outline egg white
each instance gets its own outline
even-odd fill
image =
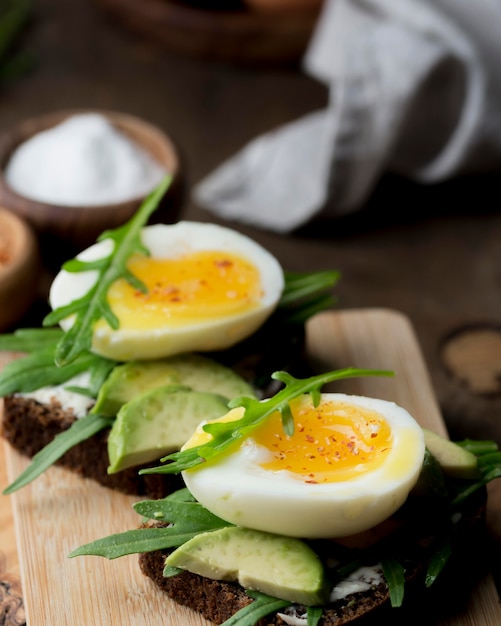
[[[250,435],[243,445],[220,458],[183,472],[183,478],[189,490],[202,505],[218,516],[237,525],[283,535],[306,538],[331,538],[348,536],[372,528],[392,515],[404,502],[419,476],[424,456],[425,447],[422,429],[407,411],[394,403],[378,399],[340,394],[322,394],[322,400],[341,401],[375,411],[384,416],[392,429],[393,445],[382,466],[348,481],[313,484],[309,484],[284,471],[269,471],[259,466],[269,452],[253,442]],[[236,408],[232,419],[237,419],[241,414],[242,408]],[[193,446],[189,439],[183,449]],[[199,436],[203,427],[202,423],[197,432]]]
[[[218,350],[228,348],[249,336],[263,324],[276,307],[283,291],[284,283],[283,271],[275,257],[253,240],[231,229],[213,224],[182,221],[172,225],[157,224],[143,228],[141,235],[142,242],[153,258],[175,258],[185,254],[206,250],[220,250],[247,258],[258,268],[263,289],[263,295],[257,307],[231,316],[203,319],[195,323],[169,325],[167,318],[162,328],[144,329],[139,330],[123,327],[114,330],[102,322],[93,330],[92,351],[103,356],[120,361],[134,359],[143,360],[160,358],[184,352]],[[63,269],[57,274],[50,288],[49,301],[53,310],[85,295],[96,282],[99,274],[95,271],[70,273]],[[112,251],[114,243],[111,239],[106,239],[86,249],[76,257],[81,260],[90,261],[105,257]],[[59,323],[66,331],[73,323],[73,318],[68,318]]]

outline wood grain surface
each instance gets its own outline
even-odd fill
[[[208,623],[192,612],[171,602],[140,574],[136,555],[112,561],[97,557],[67,558],[68,553],[81,544],[106,535],[136,527],[139,520],[131,508],[134,498],[113,492],[90,481],[81,479],[62,469],[53,468],[26,488],[10,497],[1,496],[0,545],[11,571],[20,571],[28,626],[65,626],[69,624],[140,626],[200,626]],[[308,353],[315,368],[323,370],[350,366],[391,369],[396,373],[393,378],[362,378],[335,384],[335,390],[375,396],[395,401],[410,411],[420,423],[442,434],[446,432],[416,337],[406,316],[385,308],[322,313],[309,322],[307,335]],[[440,622],[440,626],[495,626],[501,623],[501,608],[493,579],[488,573],[472,591],[463,612]],[[5,445],[7,475],[0,469],[1,488],[25,468],[27,461]],[[14,549],[14,528],[17,542],[17,553]],[[493,504],[499,509],[499,500]]]

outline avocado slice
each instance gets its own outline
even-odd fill
[[[479,478],[480,474],[477,465],[477,458],[473,453],[465,449],[448,439],[426,428],[423,428],[425,443],[426,447],[440,465],[444,473],[454,478],[471,479]]]
[[[215,393],[195,391],[186,386],[168,385],[144,392],[123,406],[119,411],[108,436],[109,475],[125,469],[158,460],[164,456],[179,449],[191,435],[201,421],[214,419],[228,412],[227,399]]]
[[[92,412],[111,417],[116,416],[122,405],[150,389],[171,384],[188,386],[195,390],[217,393],[229,399],[240,396],[256,397],[253,387],[231,369],[209,358],[194,354],[185,354],[157,361],[132,361],[116,367],[102,386]]]
[[[198,534],[179,547],[166,558],[165,564],[167,568],[171,567],[184,569],[207,578],[237,582],[246,589],[259,591],[277,598],[308,606],[325,604],[328,598],[328,590],[321,561],[315,552],[305,543],[298,539],[235,526]]]

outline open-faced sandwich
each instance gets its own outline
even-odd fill
[[[122,492],[155,497],[164,496],[182,483],[178,477],[142,476],[136,469],[180,448],[200,419],[225,414],[228,400],[238,396],[261,397],[273,391],[264,387],[271,371],[300,355],[305,319],[333,302],[330,290],[340,277],[336,270],[310,274],[286,273],[270,253],[248,237],[218,225],[185,221],[172,225],[146,225],[169,183],[167,177],[147,199],[132,219],[120,228],[103,233],[98,242],[64,265],[50,287],[49,301],[52,309],[39,329],[23,329],[0,337],[0,350],[24,353],[0,372],[0,395],[3,399],[2,435],[19,451],[34,459],[28,467],[3,493],[11,493],[30,482],[54,462]]]
[[[272,397],[260,400],[243,397],[232,401],[227,415],[201,423],[179,451],[166,456],[158,467],[141,470],[141,474],[181,474],[186,487],[163,499],[138,502],[133,507],[144,520],[138,527],[79,547],[70,556],[96,555],[111,559],[138,552],[141,571],[178,603],[187,606],[214,623],[229,626],[279,625],[300,626],[336,626],[374,618],[373,625],[388,621],[397,608],[398,624],[434,623],[447,601],[439,594],[428,604],[423,600],[458,568],[461,573],[452,587],[457,606],[464,586],[470,586],[480,570],[487,483],[501,475],[501,454],[494,443],[467,441],[456,443],[421,427],[404,408],[385,400],[321,391],[324,384],[347,376],[385,373],[347,369],[303,379],[278,371],[274,375],[284,386]],[[427,613],[414,618],[401,612],[414,597]]]

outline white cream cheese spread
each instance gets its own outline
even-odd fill
[[[380,566],[375,566],[369,567],[365,566],[359,568],[337,584],[331,591],[330,598],[332,602],[343,598],[350,594],[366,591],[383,582],[383,574]]]
[[[33,399],[42,404],[49,404],[54,400],[58,401],[63,409],[67,411],[71,409],[77,418],[84,417],[95,403],[94,399],[82,394],[66,389],[68,386],[89,387],[90,377],[89,373],[85,372],[60,385],[48,386],[39,389],[32,392],[17,394],[23,397]]]

